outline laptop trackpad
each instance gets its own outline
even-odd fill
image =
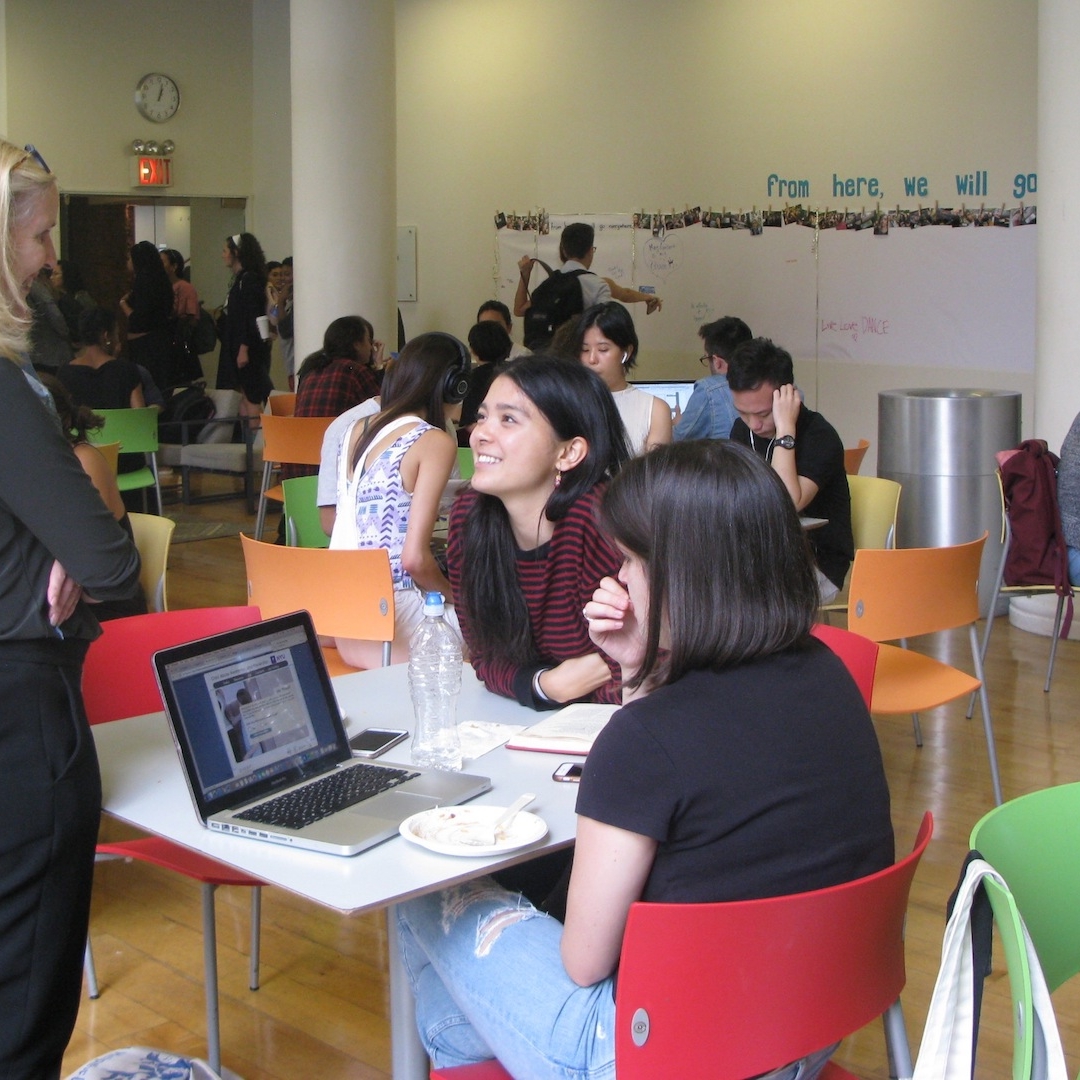
[[[362,802],[350,808],[350,812],[369,817],[375,817],[402,821],[411,815],[440,805],[439,799],[431,797],[398,791],[388,791],[374,799]]]

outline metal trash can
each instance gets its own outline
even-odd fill
[[[902,483],[895,544],[899,547],[945,546],[970,541],[988,531],[980,575],[980,610],[984,618],[989,609],[1000,552],[1000,498],[997,485],[995,452],[1017,446],[1021,437],[1021,392],[979,389],[923,388],[879,392],[878,441],[878,475]]]

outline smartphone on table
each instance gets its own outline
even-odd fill
[[[409,731],[397,729],[367,728],[351,738],[349,744],[354,756],[369,758],[374,758],[378,757],[394,746],[404,741],[408,737]]]
[[[580,762],[564,762],[558,766],[552,775],[552,779],[558,782],[575,783],[580,782],[583,769],[583,764]]]

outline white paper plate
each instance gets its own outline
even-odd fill
[[[520,811],[509,824],[509,829],[503,826],[495,844],[469,842],[479,833],[482,841],[490,836],[490,827],[506,808],[494,806],[450,806],[427,810],[411,816],[401,823],[399,832],[407,840],[435,852],[457,856],[474,857],[495,855],[519,849],[534,843],[546,836],[548,829],[543,819],[526,811]]]

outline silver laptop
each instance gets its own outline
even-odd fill
[[[221,832],[338,855],[354,855],[397,834],[400,823],[412,814],[433,807],[460,803],[491,789],[488,777],[354,759],[310,616],[302,611],[157,652],[154,656],[155,673],[196,812],[206,827]]]

